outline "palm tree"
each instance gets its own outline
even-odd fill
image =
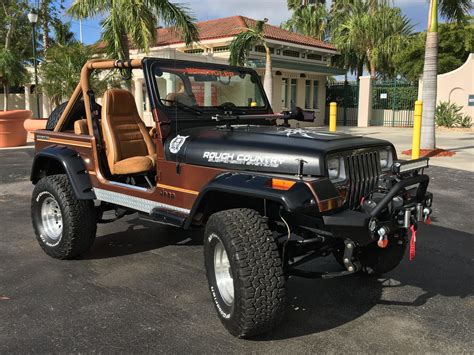
[[[312,5],[318,4],[322,4],[325,5],[327,1],[323,0],[287,0],[287,5],[289,10],[296,10],[302,7],[306,7]]]
[[[291,18],[283,23],[283,28],[291,31],[296,32],[321,40],[325,40],[328,24],[329,14],[324,4],[316,4],[312,6],[302,6],[294,10]]]
[[[25,23],[25,4],[20,2],[12,1],[11,2],[5,1],[1,9],[2,15],[0,23],[6,32],[0,41],[4,45],[0,49],[0,84],[2,85],[4,93],[4,99],[3,110],[7,112],[9,101],[9,93],[11,85],[20,85],[26,80],[27,76],[26,68],[24,66],[24,59],[22,51],[15,47],[16,42],[19,38],[15,36],[20,32],[19,26]]]
[[[436,145],[435,132],[435,116],[437,96],[438,55],[438,0],[431,0],[429,12],[427,34],[425,48],[425,52],[423,76],[423,84],[422,97],[423,103],[421,147],[424,149],[435,149]],[[471,0],[439,0],[440,9],[441,15],[450,21],[462,22],[473,8]]]
[[[271,50],[267,43],[264,30],[265,24],[269,20],[265,18],[264,20],[260,20],[256,22],[255,27],[251,28],[246,28],[235,37],[230,44],[230,54],[229,61],[231,65],[237,65],[244,66],[248,60],[248,54],[252,47],[256,45],[261,45],[265,48],[266,58],[266,62],[264,80],[264,89],[270,103],[272,103],[272,90],[273,86],[272,69]]]
[[[156,39],[156,26],[158,19],[168,26],[175,26],[181,33],[186,45],[199,40],[198,30],[194,23],[194,19],[189,13],[187,8],[178,4],[174,4],[167,0],[144,0],[140,1],[128,0],[75,0],[67,12],[74,17],[80,19],[102,15],[107,16],[102,23],[102,37],[105,43],[107,54],[117,59],[129,59],[129,41],[136,48],[148,52],[149,48]]]
[[[345,3],[345,10],[338,13],[335,17],[331,39],[341,53],[349,60],[355,60],[352,66],[357,68],[358,75],[360,75],[364,61],[370,71],[371,77],[375,78],[378,68],[385,66],[392,61],[394,54],[398,52],[408,41],[408,37],[412,31],[412,27],[406,17],[402,15],[400,9],[390,7],[385,4],[374,6],[373,1],[358,0]]]

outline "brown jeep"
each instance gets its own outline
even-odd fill
[[[88,62],[82,69],[81,80],[69,101],[55,109],[48,122],[48,129],[35,132],[36,155],[30,177],[35,187],[32,198],[32,219],[38,242],[48,255],[61,259],[75,258],[89,250],[94,243],[97,223],[104,222],[103,212],[115,211],[116,219],[133,212],[162,223],[186,229],[204,227],[204,257],[210,292],[219,317],[229,332],[238,337],[248,337],[268,331],[281,320],[285,304],[285,280],[288,275],[328,278],[362,272],[378,275],[396,268],[403,256],[411,233],[411,257],[414,252],[414,234],[418,223],[430,221],[432,194],[427,191],[429,179],[423,172],[429,160],[398,161],[393,145],[386,141],[318,130],[290,127],[288,120],[304,120],[307,116],[297,107],[286,113],[274,114],[262,88],[258,75],[251,69],[204,63],[147,58],[142,60],[120,61],[101,60]],[[144,125],[131,92],[123,89],[108,89],[98,105],[89,84],[92,71],[112,69],[143,75],[154,126],[152,131]],[[332,253],[343,269],[338,272],[310,271],[298,267],[306,261]]]

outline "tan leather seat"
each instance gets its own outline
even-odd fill
[[[74,130],[75,134],[82,135],[89,135],[89,132],[86,119],[81,119],[74,122]]]
[[[141,173],[153,170],[156,165],[156,151],[155,146],[149,134],[138,113],[133,95],[129,91],[120,89],[112,89],[105,91],[102,102],[103,106],[101,123],[102,131],[104,137],[106,153],[109,166],[111,173],[115,175],[124,175]]]

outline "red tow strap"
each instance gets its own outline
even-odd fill
[[[409,259],[410,261],[414,260],[416,251],[416,231],[414,225],[411,225],[410,228],[412,235],[411,234],[410,244],[410,248]]]

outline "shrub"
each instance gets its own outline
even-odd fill
[[[471,117],[464,115],[460,112],[462,110],[462,106],[459,106],[454,103],[446,102],[440,102],[436,109],[436,114],[435,118],[437,126],[442,126],[450,128],[455,127],[459,127],[468,128],[472,126]]]

